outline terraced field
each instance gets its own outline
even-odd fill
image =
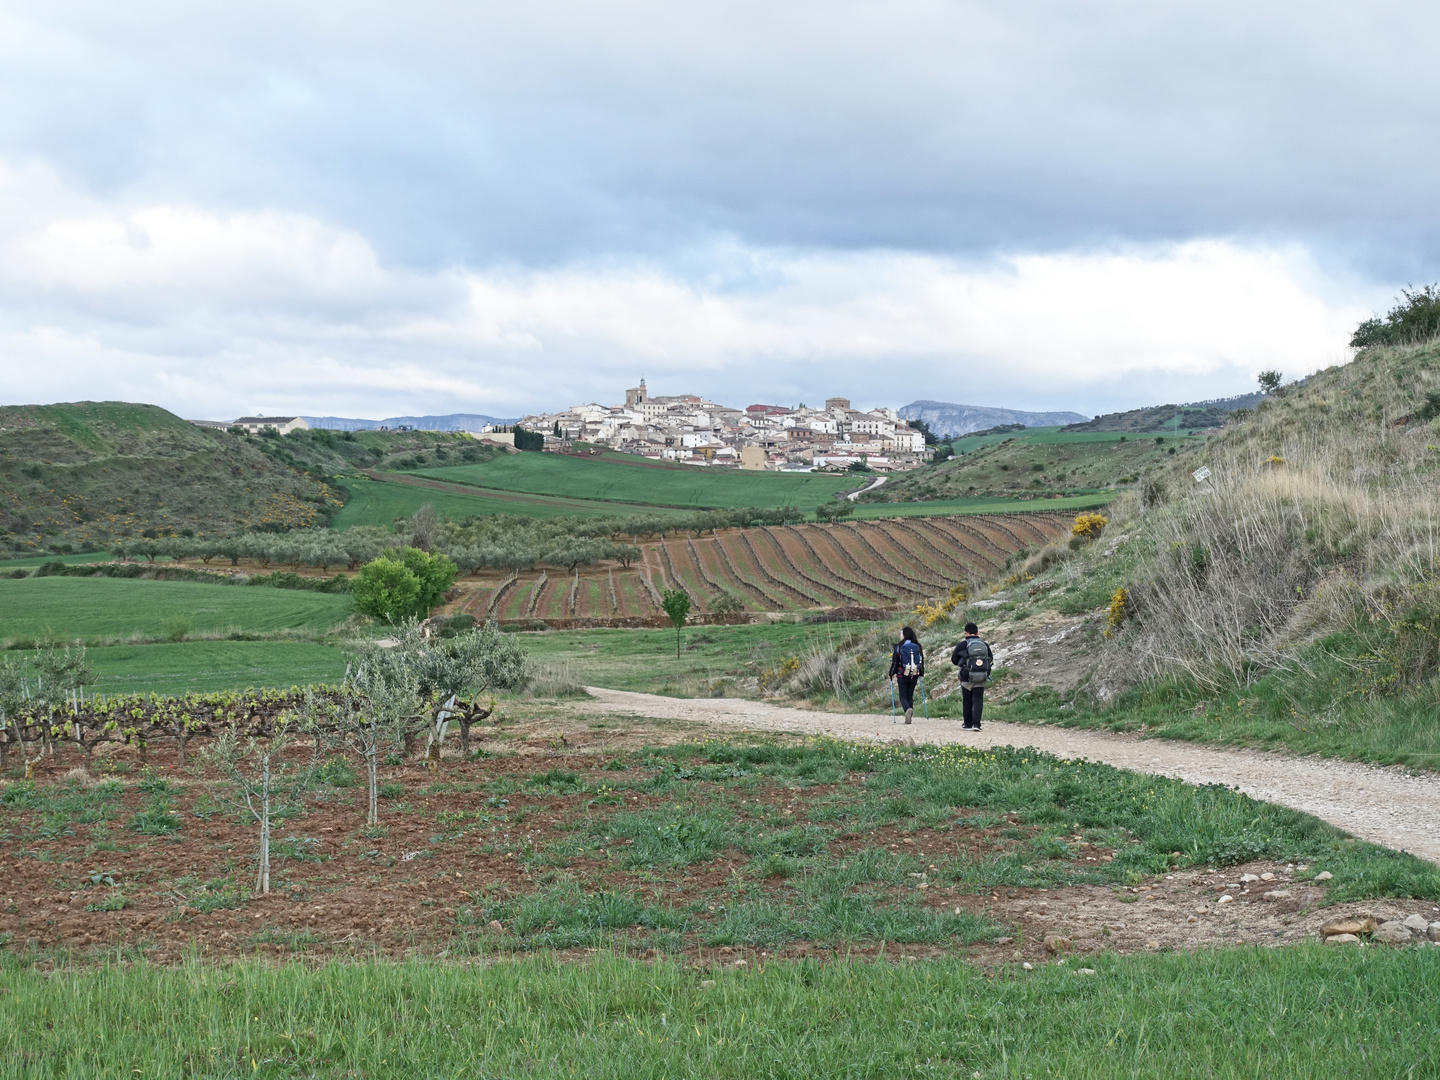
[[[539,620],[555,626],[571,619],[660,619],[660,595],[666,589],[683,588],[692,598],[694,613],[710,614],[721,597],[731,597],[747,611],[789,611],[852,607],[899,609],[942,594],[958,581],[994,575],[1014,551],[1062,536],[1072,523],[1070,514],[1042,513],[873,521],[726,530],[697,536],[677,532],[642,545],[642,558],[627,570],[615,565],[593,567],[574,574],[548,568],[519,573],[484,572],[457,582],[464,592],[452,610],[509,621]]]

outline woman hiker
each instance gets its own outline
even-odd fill
[[[913,699],[916,687],[924,672],[924,652],[912,627],[906,625],[902,630],[902,640],[894,647],[889,676],[896,684],[900,705],[904,712],[904,724],[911,724],[913,715]]]

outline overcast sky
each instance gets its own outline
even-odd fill
[[[188,416],[225,419],[251,412],[369,416],[476,411],[506,415],[618,397],[643,374],[653,393],[695,391],[738,405],[849,396],[860,406],[918,399],[1089,412],[1247,392],[1265,366],[1296,376],[1342,360],[1355,322],[1388,306],[1400,286],[1440,278],[1440,212],[1434,191],[1440,145],[1440,21],[1420,3],[1036,2],[661,0],[484,2],[0,3],[0,403],[113,398],[154,402]]]

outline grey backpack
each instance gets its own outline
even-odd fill
[[[973,686],[985,685],[992,668],[993,659],[989,645],[977,636],[966,640],[966,647],[960,666],[960,680]]]

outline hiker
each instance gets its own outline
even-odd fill
[[[977,625],[973,622],[965,624],[965,637],[956,645],[950,660],[959,668],[962,702],[963,729],[980,731],[985,688],[993,662],[991,650],[987,643],[979,637]]]
[[[906,625],[902,630],[902,639],[893,649],[889,678],[895,682],[901,708],[904,712],[904,724],[911,724],[913,715],[913,700],[916,687],[924,672],[924,652],[912,627]]]

